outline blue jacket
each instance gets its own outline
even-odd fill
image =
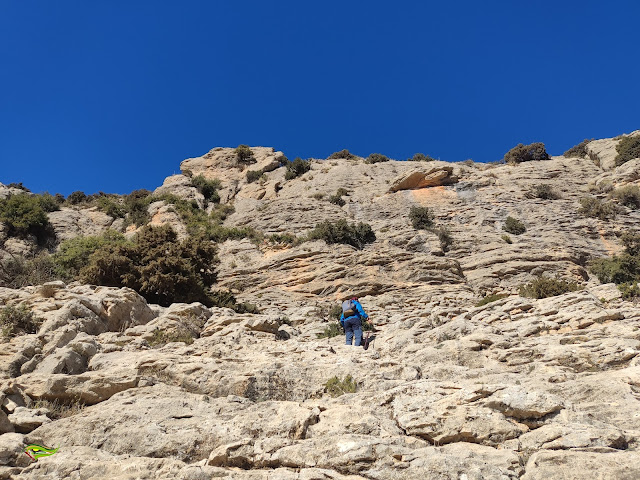
[[[354,300],[357,312],[357,316],[362,319],[367,320],[368,316],[359,302],[360,301]],[[344,324],[345,319],[344,317],[344,313],[342,313],[340,317],[340,324]],[[351,317],[346,317],[349,318]]]

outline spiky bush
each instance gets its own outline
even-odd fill
[[[504,155],[504,162],[511,164],[516,164],[528,161],[546,160],[550,158],[546,151],[544,143],[538,142],[527,145],[519,144]]]
[[[618,166],[628,161],[636,158],[640,158],[640,136],[632,136],[634,137],[626,136],[620,141],[616,147],[618,154],[615,159],[615,164]]]
[[[344,199],[339,195],[337,194],[333,194],[335,195],[331,195],[328,199],[330,203],[337,205],[341,207],[345,205],[346,203]]]
[[[485,305],[489,303],[497,301],[503,298],[508,297],[508,294],[492,294],[494,295],[490,295],[486,296],[479,301],[475,306],[478,307]]]
[[[375,242],[376,237],[370,225],[364,223],[352,224],[348,224],[346,220],[342,219],[334,223],[327,221],[317,224],[315,228],[309,233],[308,238],[323,240],[328,244],[332,244],[339,243],[351,245],[358,249],[362,249],[366,244]]]
[[[89,259],[95,251],[108,245],[120,245],[126,243],[125,237],[120,233],[112,230],[106,232],[100,236],[77,237],[66,240],[60,244],[58,250],[53,256],[53,260],[61,269],[67,279],[72,279],[76,277],[82,269],[89,263]]]
[[[526,232],[526,226],[519,220],[510,216],[508,216],[505,221],[505,223],[502,228],[506,232],[516,235],[522,234]]]
[[[332,338],[339,335],[343,334],[342,328],[338,322],[333,322],[326,326],[322,333],[316,333],[317,338]]]
[[[416,229],[427,229],[433,226],[435,217],[431,210],[427,207],[415,206],[415,205],[411,207],[409,214],[409,218],[413,227]]]

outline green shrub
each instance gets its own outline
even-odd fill
[[[237,311],[235,312],[239,313],[260,314],[261,312],[257,305],[247,302],[237,303],[233,308]]]
[[[590,142],[595,139],[586,139],[564,152],[563,156],[569,158],[583,158],[588,156],[589,152],[586,147]]]
[[[617,209],[616,205],[610,202],[604,202],[597,198],[593,197],[584,197],[580,199],[580,207],[578,210],[579,213],[588,217],[597,218],[604,221],[615,218],[617,213]]]
[[[349,194],[348,190],[342,187],[341,187],[337,189],[336,194],[336,195],[341,196],[348,196]]]
[[[66,202],[68,204],[73,205],[77,205],[81,203],[83,203],[87,201],[87,196],[84,192],[80,191],[74,191],[67,197]]]
[[[334,304],[329,309],[327,313],[327,317],[331,320],[331,319],[335,320],[339,320],[342,314],[342,310],[341,305],[338,305]]]
[[[500,237],[508,244],[512,244],[513,243],[511,238],[508,235],[504,234]]]
[[[509,215],[506,219],[505,223],[502,228],[505,231],[512,234],[517,235],[523,234],[526,230],[525,225],[519,220],[510,216]]]
[[[330,203],[337,205],[341,207],[345,205],[346,203],[342,198],[340,195],[336,194],[331,196],[328,199]]]
[[[450,230],[445,227],[441,226],[433,229],[432,230],[437,236],[439,240],[440,245],[443,252],[448,252],[449,248],[453,243],[453,238],[451,234]]]
[[[118,199],[107,196],[96,199],[96,205],[99,210],[114,218],[125,218],[127,213],[127,209]]]
[[[351,375],[348,375],[341,380],[336,376],[335,376],[328,380],[325,386],[325,391],[333,397],[337,397],[343,394],[348,393],[355,393],[357,389],[357,386]]]
[[[255,163],[256,160],[254,156],[252,151],[248,145],[240,144],[235,150],[235,152],[238,162],[242,164],[246,164]]]
[[[536,278],[529,283],[521,286],[519,289],[519,295],[525,297],[540,299],[560,295],[567,292],[579,290],[580,286],[576,282],[557,278],[549,278],[540,276]]]
[[[630,184],[620,188],[614,190],[610,196],[618,200],[620,204],[632,209],[640,209],[640,187],[634,184]]]
[[[45,210],[38,196],[26,194],[13,195],[5,199],[0,199],[0,222],[5,223],[8,227],[8,234],[18,236],[35,235],[38,240],[41,244],[56,237],[49,222]]]
[[[422,207],[413,205],[410,210],[409,216],[412,226],[416,229],[427,229],[433,226],[435,216],[428,207]]]
[[[497,301],[501,299],[510,296],[507,294],[492,294],[494,295],[490,295],[486,296],[479,301],[475,306],[478,307],[485,305],[489,303]]]
[[[615,159],[616,166],[622,165],[624,163],[628,161],[636,158],[640,158],[640,136],[635,136],[631,137],[627,136],[620,141],[616,147],[618,154]]]
[[[49,254],[42,253],[31,258],[26,258],[19,256],[11,256],[5,259],[0,262],[0,286],[16,289],[31,285],[39,285],[48,282],[61,279],[66,278],[64,271],[57,265]]]
[[[332,244],[339,243],[351,245],[358,249],[362,249],[367,244],[375,241],[376,237],[370,225],[364,223],[352,224],[348,224],[346,220],[342,219],[334,223],[327,221],[317,224],[315,228],[309,233],[309,239],[316,239],[323,240],[328,244]]]
[[[296,157],[293,162],[286,163],[286,168],[285,179],[290,180],[302,175],[311,169],[311,167],[308,161],[305,161],[298,157]]]
[[[625,248],[625,252],[629,255],[636,256],[640,254],[640,234],[635,232],[631,232],[627,231],[621,235],[621,242]]]
[[[13,306],[0,307],[0,328],[2,332],[2,336],[6,338],[14,337],[21,334],[33,334],[37,332],[43,320],[35,317],[33,313],[26,305],[23,304],[17,307]]]
[[[212,307],[213,302],[207,291],[217,278],[213,266],[218,263],[215,246],[204,239],[190,237],[178,243],[175,231],[169,225],[159,227],[146,226],[137,235],[134,243],[110,243],[97,249],[89,258],[88,265],[80,270],[80,277],[85,282],[100,285],[123,287],[129,287],[139,292],[149,302],[167,306],[175,302],[189,303],[198,301]]]
[[[26,187],[24,186],[22,182],[15,183],[17,182],[12,182],[7,185],[8,188],[18,189],[22,190],[26,192],[30,192],[30,190]]]
[[[310,196],[313,198],[317,200],[322,200],[324,198],[325,194],[320,192],[317,192]]]
[[[217,179],[207,180],[203,175],[199,175],[192,178],[190,183],[203,195],[205,202],[205,207],[209,202],[214,203],[220,203],[220,197],[217,190],[221,188],[221,182]]]
[[[332,153],[329,157],[327,157],[328,160],[335,159],[352,159],[356,158],[356,156],[350,153],[348,149],[343,149],[343,150],[336,152]]]
[[[47,212],[51,212],[60,210],[60,203],[58,199],[48,193],[44,193],[44,194],[36,196],[43,210]]]
[[[289,162],[288,158],[284,155],[280,155],[274,160],[278,161],[278,162],[280,166],[284,166]]]
[[[560,198],[560,197],[553,189],[551,185],[547,184],[536,184],[524,195],[528,198],[536,198],[548,200],[552,200]]]
[[[412,156],[412,157],[407,159],[407,161],[422,162],[426,162],[435,161],[436,159],[428,155],[424,155],[423,153],[417,153]]]
[[[614,256],[610,258],[601,258],[593,260],[590,264],[589,268],[591,272],[597,276],[601,283],[614,283],[619,284],[636,281],[640,280],[640,257],[626,253],[619,256]]]
[[[550,158],[547,152],[546,152],[544,143],[538,142],[527,145],[519,144],[504,155],[504,162],[511,164],[515,164],[528,161],[546,160]]]
[[[258,180],[263,174],[262,170],[248,170],[246,173],[246,178],[248,183],[252,183]]]
[[[370,164],[372,164],[389,161],[389,158],[384,155],[377,153],[372,153],[366,158],[365,163]]]
[[[282,234],[273,234],[266,237],[265,238],[268,242],[273,243],[283,243],[291,245],[295,245],[299,243],[299,239],[295,235],[288,233]]]
[[[640,295],[640,289],[638,285],[637,281],[630,282],[624,283],[618,285],[618,289],[620,290],[622,298],[629,300],[633,299],[637,299]]]
[[[327,326],[326,326],[323,332],[316,334],[317,338],[332,338],[343,334],[342,328],[338,322],[332,322]]]
[[[60,244],[58,250],[53,256],[54,263],[59,266],[65,274],[66,279],[72,279],[78,276],[80,270],[87,265],[92,254],[97,250],[111,244],[126,244],[125,237],[118,232],[111,230],[100,236],[77,237],[66,240]]]
[[[125,220],[125,225],[135,224],[138,227],[148,224],[151,219],[148,210],[149,205],[156,199],[152,196],[150,191],[145,189],[138,189],[123,197],[124,207],[127,213],[127,216]]]

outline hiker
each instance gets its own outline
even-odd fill
[[[346,345],[352,345],[352,341],[355,334],[355,346],[361,346],[363,333],[362,328],[362,320],[367,320],[368,316],[356,297],[353,298],[346,300],[342,303],[342,313],[340,317],[340,322],[344,329],[346,336]]]

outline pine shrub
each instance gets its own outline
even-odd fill
[[[343,150],[336,152],[332,153],[329,157],[327,157],[328,160],[335,159],[352,159],[356,158],[356,156],[350,153],[348,149],[343,149]]]
[[[633,159],[640,158],[640,135],[623,137],[620,141],[616,147],[618,154],[615,159],[616,166],[621,165]]]
[[[413,205],[410,210],[409,216],[412,226],[416,229],[427,229],[433,226],[435,217],[434,215],[428,207],[422,207]]]
[[[524,224],[519,220],[510,216],[508,216],[505,221],[505,223],[502,228],[506,232],[516,235],[522,234],[526,232],[526,228]]]
[[[588,156],[589,152],[586,147],[590,142],[595,139],[586,139],[564,152],[563,156],[569,158],[583,158]]]
[[[323,240],[328,244],[332,244],[339,243],[351,245],[358,249],[362,249],[366,244],[375,242],[376,237],[370,225],[364,223],[352,224],[348,224],[346,220],[342,219],[334,223],[328,221],[322,222],[315,227],[309,234],[308,239],[314,239]]]
[[[572,291],[580,290],[580,286],[576,282],[557,278],[551,278],[539,276],[527,284],[523,285],[519,288],[519,292],[520,296],[539,299],[560,295]]]
[[[377,163],[386,162],[390,160],[387,156],[377,153],[372,153],[366,158],[365,163],[369,164],[373,164]]]
[[[286,168],[285,179],[290,180],[300,176],[309,171],[311,167],[308,161],[305,161],[298,157],[296,157],[293,162],[287,163]]]

